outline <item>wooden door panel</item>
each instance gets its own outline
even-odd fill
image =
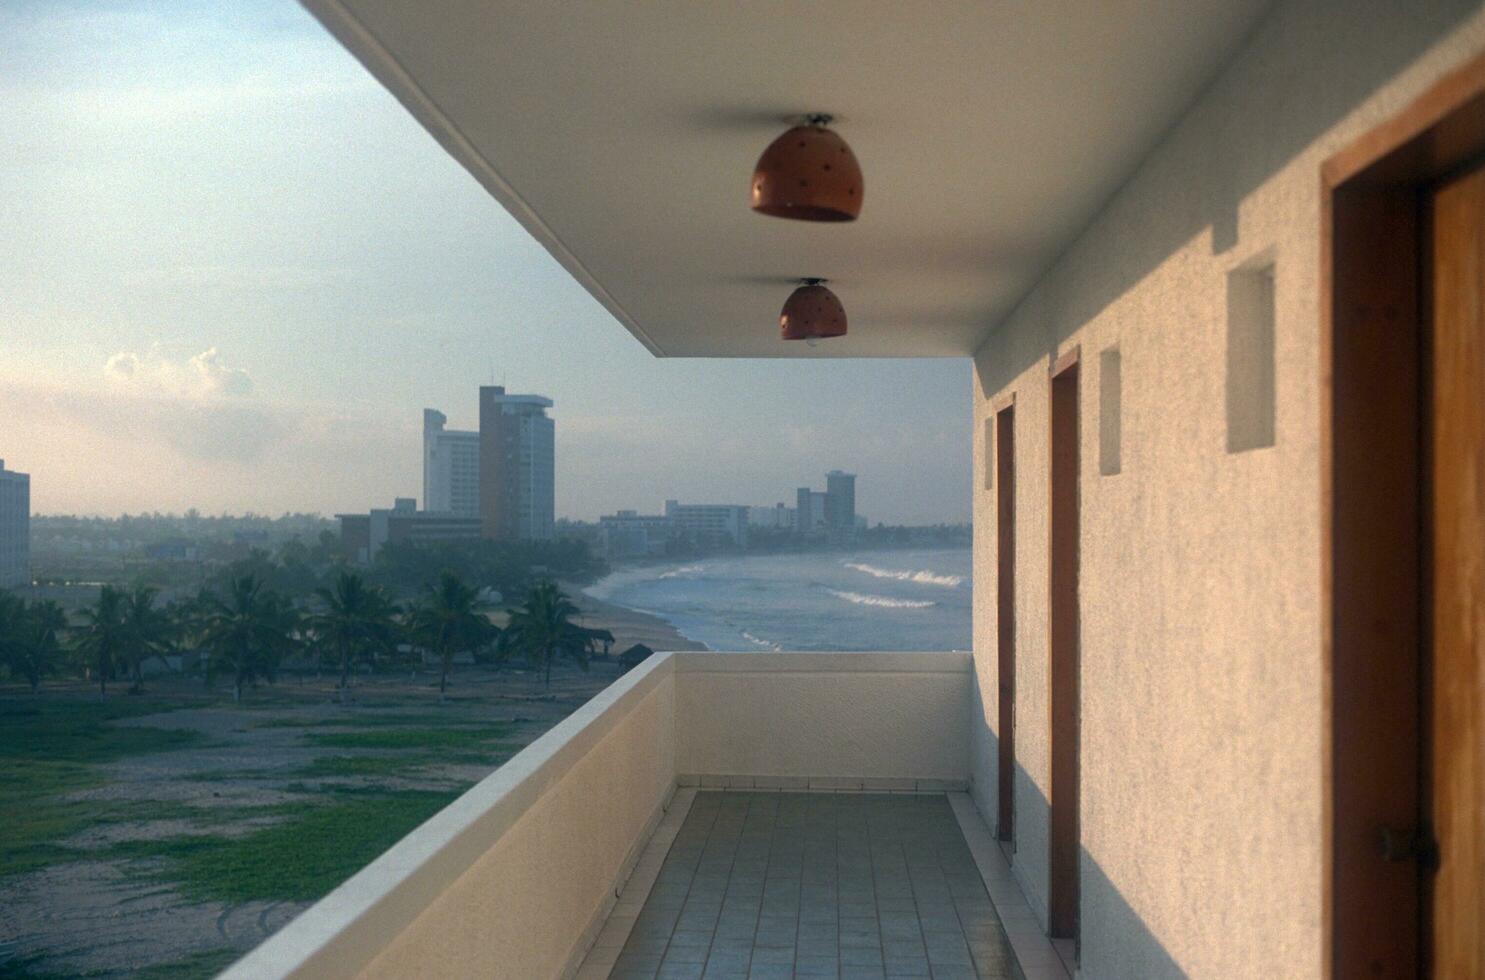
[[[1482,652],[1485,648],[1485,167],[1438,188],[1432,199],[1431,244],[1430,469],[1431,554],[1430,627],[1432,653],[1427,691],[1427,780],[1425,800],[1438,850],[1438,869],[1425,893],[1432,973],[1439,977],[1485,977],[1485,722],[1480,715],[1485,692]]]
[[[1078,597],[1079,553],[1079,471],[1080,467],[1078,367],[1075,363],[1052,378],[1051,415],[1050,610],[1051,761],[1049,833],[1050,931],[1054,937],[1077,937],[1079,921],[1080,801],[1080,623]]]
[[[1419,960],[1418,873],[1410,861],[1386,859],[1382,836],[1389,831],[1405,833],[1419,824],[1419,676],[1422,612],[1420,607],[1422,502],[1419,490],[1421,462],[1418,198],[1414,188],[1350,189],[1337,194],[1334,203],[1333,309],[1332,700],[1332,872],[1333,978],[1415,976]]]

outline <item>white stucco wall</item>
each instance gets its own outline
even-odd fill
[[[919,781],[932,780],[962,787],[969,773],[969,657],[968,653],[909,653],[677,654],[677,769],[682,777],[697,776],[703,784],[752,785],[728,781],[725,777],[795,777],[835,788],[916,789]],[[806,788],[806,783],[779,784],[769,784]]]
[[[227,971],[228,980],[322,977],[428,977],[555,978],[576,967],[680,779],[710,786],[753,785],[761,778],[777,789],[945,790],[963,788],[969,773],[970,656],[966,653],[659,653],[621,678]]]
[[[277,977],[485,977],[515,980],[558,976],[578,955],[614,901],[616,885],[621,883],[675,788],[674,723],[674,664],[668,657],[655,657],[621,678],[224,973],[231,980],[265,980]]]
[[[996,400],[1014,392],[1016,417],[1017,873],[1039,915],[1046,915],[1048,742],[1047,593],[1049,360],[1074,346],[1081,347],[1082,971],[1083,977],[1299,977],[1320,975],[1322,950],[1322,757],[1319,270],[1320,163],[1485,46],[1485,17],[1478,3],[1297,0],[1278,3],[1236,58],[977,355],[975,405],[975,677],[974,794],[982,813],[994,815],[996,799],[996,491],[984,489],[984,422]],[[1274,446],[1230,454],[1225,437],[1227,276],[1233,269],[1271,261],[1276,274],[1276,438]],[[1116,476],[1099,473],[1099,352],[1117,344],[1122,364],[1122,470]]]

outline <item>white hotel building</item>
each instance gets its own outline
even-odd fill
[[[470,516],[479,516],[479,460],[480,436],[478,432],[445,429],[447,418],[442,412],[432,409],[423,409],[423,511]]]

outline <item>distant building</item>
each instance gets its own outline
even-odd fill
[[[31,583],[30,564],[30,475],[4,469],[4,460],[0,458],[0,587],[9,588],[27,586]]]
[[[826,474],[827,489],[822,492],[801,486],[796,493],[796,511],[795,530],[799,535],[828,537],[835,543],[849,543],[854,540],[858,524],[855,506],[855,475],[834,469]]]
[[[787,507],[784,503],[780,502],[772,506],[756,507],[748,507],[748,519],[750,527],[763,528],[773,530],[794,530],[798,508]]]
[[[856,526],[855,513],[855,475],[838,470],[833,470],[826,474],[827,485],[825,507],[825,517],[827,525],[833,529],[852,529]]]
[[[447,418],[442,412],[432,409],[423,409],[423,511],[475,516],[480,514],[479,479],[479,460],[480,436],[478,432],[445,429]]]
[[[555,451],[554,422],[545,412],[554,402],[538,395],[508,395],[502,386],[481,386],[479,406],[479,515],[483,522],[483,537],[499,540],[548,540],[554,537],[554,475]]]
[[[169,562],[196,561],[199,557],[199,550],[194,542],[186,538],[177,537],[162,541],[156,542],[147,546],[145,550],[146,555],[150,560]]]
[[[481,537],[482,523],[479,517],[416,510],[416,500],[409,498],[397,498],[391,509],[373,509],[367,514],[339,514],[342,546],[346,554],[354,560],[363,564],[371,562],[386,544],[404,541],[422,542],[477,539]]]
[[[797,492],[795,531],[800,534],[809,535],[827,530],[826,503],[826,493],[814,491],[807,487],[800,487]]]
[[[670,520],[675,534],[699,546],[714,547],[729,545],[745,547],[747,543],[748,517],[749,508],[745,506],[713,504],[682,504],[675,500],[667,500],[665,506],[665,516]]]
[[[661,515],[642,515],[633,510],[620,510],[615,514],[601,517],[599,540],[602,554],[610,559],[657,557],[666,553],[673,531],[673,523],[668,517]]]

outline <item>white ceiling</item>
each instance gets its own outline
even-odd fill
[[[960,356],[970,353],[1092,216],[1233,52],[1265,8],[1268,0],[747,0],[305,0],[306,4],[550,252],[652,352],[670,356]],[[760,152],[797,114],[830,111],[864,167],[865,195],[861,218],[851,224],[815,224],[759,216],[748,208],[749,176]],[[797,276],[826,276],[848,309],[850,335],[812,348],[778,340],[778,311]]]

